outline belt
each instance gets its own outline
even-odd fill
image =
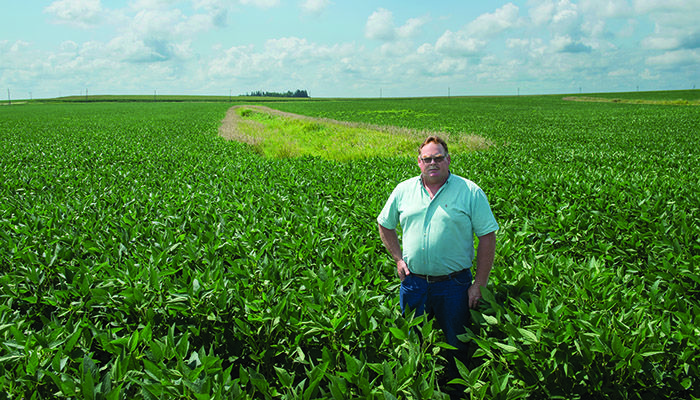
[[[441,275],[437,276],[431,275],[426,275],[414,273],[410,273],[412,275],[425,280],[429,283],[437,282],[441,282],[449,280],[458,275],[468,271],[468,269],[463,269],[463,270],[451,273],[447,275]]]

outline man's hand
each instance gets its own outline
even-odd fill
[[[410,271],[407,266],[407,265],[403,259],[402,259],[397,262],[397,269],[398,275],[401,281],[405,279],[407,275],[410,275]]]
[[[481,292],[481,288],[480,286],[476,284],[472,284],[469,288],[468,290],[469,306],[471,309],[475,309],[478,307],[479,303],[482,298]]]

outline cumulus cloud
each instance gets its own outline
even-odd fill
[[[572,39],[569,35],[557,35],[552,39],[551,44],[552,48],[554,52],[571,53],[586,53],[592,50],[591,46],[585,44],[581,41]]]
[[[414,18],[408,19],[406,23],[402,26],[396,29],[398,37],[403,38],[415,37],[419,34],[422,28],[428,21],[428,17],[420,17],[418,18]]]
[[[82,28],[90,28],[96,26],[101,20],[103,9],[99,0],[56,0],[44,9],[45,12],[54,16],[56,22],[76,26]]]
[[[317,15],[322,13],[326,8],[332,4],[330,0],[303,0],[301,3],[301,7],[303,11],[309,14]]]
[[[127,34],[114,38],[107,44],[106,48],[110,53],[109,57],[118,60],[136,63],[152,63],[168,61],[172,59],[184,60],[188,58],[191,53],[190,45],[190,41],[179,42],[153,37],[143,38],[136,36]]]
[[[627,0],[581,0],[579,3],[581,9],[588,15],[593,15],[598,18],[608,19],[609,18],[628,18],[633,16],[633,7],[629,4]]]
[[[669,68],[680,66],[694,65],[695,66],[700,65],[700,50],[682,49],[681,50],[669,51],[659,55],[649,57],[645,60],[647,65]]]
[[[637,13],[641,14],[652,13],[667,12],[675,14],[678,13],[689,13],[696,12],[700,4],[699,0],[666,0],[662,1],[656,0],[633,0],[633,6]]]
[[[241,4],[254,6],[260,8],[267,9],[271,8],[276,7],[280,4],[280,0],[239,0]]]
[[[399,27],[395,26],[392,12],[383,8],[379,8],[368,17],[365,27],[365,38],[388,41],[399,39],[404,39],[414,36],[419,33],[421,29],[428,21],[428,17],[411,18],[403,25]]]
[[[642,47],[651,50],[668,50],[693,49],[700,48],[700,29],[697,22],[700,17],[700,0],[670,0],[662,2],[647,0],[635,0],[635,11],[648,17],[654,24],[654,31],[642,40]]]
[[[621,77],[628,77],[632,76],[636,73],[633,69],[627,68],[620,68],[622,69],[618,69],[608,72],[608,76],[616,78]]]
[[[396,34],[393,19],[393,14],[388,10],[380,8],[369,16],[365,26],[365,35],[368,39],[393,40]]]
[[[249,78],[275,72],[279,74],[280,70],[291,71],[301,69],[308,69],[313,70],[333,63],[337,60],[342,60],[347,65],[353,64],[351,60],[356,59],[357,49],[352,45],[335,45],[329,46],[316,44],[302,38],[294,37],[285,37],[283,38],[267,40],[261,49],[256,49],[253,45],[236,46],[223,50],[222,55],[215,58],[209,63],[208,72],[211,76],[218,79],[234,77],[241,78]]]
[[[563,35],[567,34],[571,35],[578,31],[581,24],[581,13],[577,4],[575,4],[568,0],[545,0],[539,2],[531,7],[529,13],[532,23],[536,26],[545,26],[555,34]]]
[[[516,27],[520,25],[519,8],[511,3],[509,3],[491,13],[486,13],[481,15],[472,21],[459,31],[454,32],[450,30],[445,31],[437,40],[435,44],[436,50],[442,55],[455,57],[472,56],[479,55],[485,48],[489,41],[505,31]]]
[[[454,32],[447,30],[437,41],[435,47],[438,52],[444,55],[455,56],[470,56],[478,54],[486,45],[486,41],[467,35],[465,31]]]
[[[200,0],[193,4],[195,9],[203,12],[186,13],[179,8],[172,8],[168,0],[140,0],[130,4],[129,9],[121,10],[118,28],[118,35],[111,39],[107,46],[112,52],[114,58],[127,62],[138,63],[158,63],[174,60],[183,61],[193,57],[192,38],[198,34],[224,25],[226,10],[219,8],[220,4],[213,0]]]
[[[514,27],[519,24],[519,8],[511,3],[509,3],[491,13],[486,13],[481,15],[468,25],[466,29],[466,34],[471,36],[484,37],[494,36],[506,30]]]

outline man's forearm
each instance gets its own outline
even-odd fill
[[[395,262],[399,262],[402,258],[402,253],[398,237],[396,230],[388,229],[378,224],[379,228],[380,237],[384,245],[391,255]]]
[[[495,232],[490,233],[479,237],[479,242],[477,248],[477,255],[476,259],[477,263],[477,267],[474,279],[474,284],[480,287],[487,286],[488,280],[493,264],[495,255],[496,237]]]

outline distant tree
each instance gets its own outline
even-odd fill
[[[273,92],[261,91],[262,90],[256,91],[246,94],[246,96],[257,97],[277,97],[300,98],[309,98],[308,92],[305,90],[301,90],[297,89],[297,90],[293,92],[289,90],[284,93]]]

